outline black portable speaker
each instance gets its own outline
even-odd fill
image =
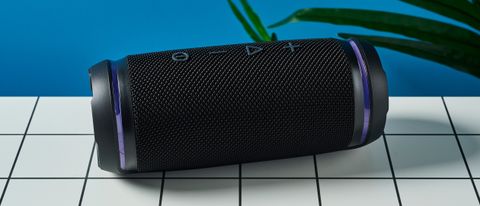
[[[358,147],[372,142],[383,133],[388,105],[386,77],[375,49],[367,43],[356,40],[343,41],[335,39],[310,39],[228,45],[131,55],[117,61],[103,61],[95,65],[89,70],[93,95],[92,104],[95,138],[97,144],[99,165],[102,169],[118,173],[127,173],[195,168],[316,154]]]

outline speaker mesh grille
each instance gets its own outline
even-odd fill
[[[287,41],[268,43],[243,44],[180,50],[134,55],[128,57],[129,75],[136,138],[137,164],[139,171],[182,169],[299,156],[332,151],[346,148],[352,137],[354,121],[354,110],[353,87],[349,61],[342,48],[343,42],[335,39],[289,41],[294,45],[301,45],[293,52],[284,46],[289,45]],[[185,52],[189,54],[188,61],[172,61],[172,55],[176,52]],[[247,56],[245,45],[261,47],[263,51]],[[209,52],[226,51],[225,53],[209,54]]]

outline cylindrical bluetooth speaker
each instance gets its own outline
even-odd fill
[[[386,77],[375,49],[367,43],[356,40],[343,41],[334,39],[313,39],[241,44],[177,50],[134,55],[115,61],[103,61],[95,65],[89,70],[93,94],[92,107],[99,166],[103,169],[118,173],[127,173],[195,168],[301,156],[355,148],[372,142],[383,133],[388,107],[388,101]]]

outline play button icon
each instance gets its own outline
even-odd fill
[[[263,48],[255,46],[248,46],[244,47],[246,48],[247,55],[252,55],[258,53],[263,50]]]

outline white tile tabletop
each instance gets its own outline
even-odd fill
[[[398,184],[400,195],[403,205],[414,206],[423,206],[427,205],[444,206],[460,205],[465,206],[478,206],[479,204],[474,191],[470,180],[443,179],[439,180],[433,179],[427,180],[398,180]]]
[[[166,178],[162,196],[162,206],[188,206],[192,205],[199,206],[239,206],[239,181],[232,179],[167,179]]]
[[[355,149],[283,159],[186,170],[120,175],[99,169],[95,148],[90,103],[91,97],[39,97],[37,103],[37,97],[0,97],[0,176],[1,206],[19,205],[52,206],[78,205],[87,206],[107,205],[124,206],[134,205],[143,206],[262,206],[266,205],[283,206],[340,206],[345,205],[370,206],[403,205],[407,206],[426,205],[480,205],[478,194],[480,187],[480,119],[480,97],[391,97],[385,135],[368,145]]]
[[[3,135],[1,136],[0,137],[0,149],[1,153],[0,158],[0,178],[4,178],[8,177],[10,172],[17,153],[18,153],[19,148],[21,141],[23,137],[22,135]]]
[[[341,178],[348,177],[352,178],[357,177],[392,177],[392,176],[388,160],[384,141],[381,136],[379,139],[372,143],[363,147],[352,150],[341,151],[325,154],[316,155],[317,159],[318,175],[320,177],[336,177]]]
[[[82,202],[82,205],[95,206],[103,206],[107,205],[122,206],[149,206],[158,205],[159,201],[159,196],[162,180],[160,179],[91,179],[86,186]]]
[[[293,205],[300,206],[318,206],[319,202],[317,191],[316,182],[314,179],[247,179],[242,181],[242,201],[243,205],[256,206],[272,205],[279,206],[289,206]]]
[[[447,114],[441,97],[390,97],[389,102],[389,110],[387,116],[387,122],[385,130],[385,134],[453,134]]]
[[[0,133],[13,134],[21,134],[25,133],[26,127],[33,111],[34,106],[37,98],[35,97],[0,97]]]
[[[467,161],[473,177],[476,178],[480,178],[480,135],[460,135],[459,138]]]
[[[469,177],[459,148],[453,135],[446,135],[440,136],[432,135],[414,136],[416,135],[402,136],[391,136],[387,135],[387,138],[392,160],[393,167],[397,177],[427,178],[452,177]]]
[[[93,127],[90,101],[92,97],[40,97],[39,101],[28,132],[30,134],[93,134]]]
[[[275,177],[315,177],[314,156],[305,156],[303,157],[292,158],[286,159],[277,160],[258,162],[252,163],[242,164],[242,177],[266,177],[270,178]]]
[[[445,101],[447,106],[453,122],[457,133],[460,134],[480,134],[480,97],[445,97]]]
[[[93,135],[27,135],[22,148],[13,172],[13,177],[85,177],[93,145]]]
[[[353,205],[360,206],[383,205],[399,205],[393,181],[384,179],[329,179],[327,180],[320,180],[320,189],[322,200],[322,205],[327,205],[349,206]]]
[[[8,189],[2,202],[2,206],[36,205],[40,206],[65,205],[77,205],[79,201],[83,183],[83,180],[77,179],[12,179],[8,185]]]

